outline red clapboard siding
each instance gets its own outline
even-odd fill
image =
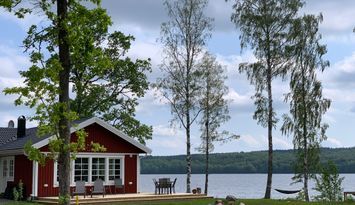
[[[125,185],[125,189],[126,193],[137,193],[137,155],[126,155],[125,158],[125,179],[124,181]],[[131,185],[130,183],[131,181]]]
[[[58,189],[53,187],[54,168],[54,164],[52,160],[48,160],[45,166],[39,165],[38,166],[38,195],[39,197],[52,196],[57,196],[58,194]]]
[[[86,150],[84,151],[79,151],[82,152],[92,152],[91,149],[91,142],[93,142],[98,143],[102,145],[107,149],[106,152],[109,153],[143,153],[145,152],[138,148],[121,138],[99,125],[95,123],[85,128],[85,130],[88,134],[88,135],[86,139]],[[74,132],[73,132],[71,141],[75,143],[77,138]],[[40,150],[45,152],[48,151],[48,146],[45,146]]]
[[[17,184],[18,184],[20,180],[21,180],[24,185],[26,191],[26,195],[28,198],[32,192],[32,182],[33,162],[28,159],[25,155],[17,155],[16,157],[15,155],[14,172],[14,183]]]
[[[105,147],[107,153],[145,153],[143,151],[99,125],[95,123],[85,128],[85,130],[88,134],[86,141],[86,147],[85,151],[79,151],[82,152],[91,152],[91,142],[99,143]],[[53,188],[54,167],[53,161],[48,161],[44,167],[39,164],[38,171],[38,197],[49,196],[58,196],[58,188]],[[125,174],[124,178],[125,186],[125,193],[137,193],[137,155],[129,155],[125,155],[124,168]],[[48,146],[45,146],[39,150],[45,152],[49,151]],[[75,142],[77,139],[76,135],[73,132],[71,141]],[[121,194],[124,191],[120,189],[116,191]],[[113,187],[110,187],[112,192],[114,192]],[[48,186],[44,187],[46,183]]]

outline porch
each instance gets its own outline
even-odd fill
[[[181,200],[202,199],[206,199],[213,198],[202,194],[177,193],[171,194],[164,194],[144,193],[139,193],[135,194],[109,194],[104,197],[101,195],[94,195],[92,199],[89,195],[85,198],[82,196],[78,196],[78,200],[79,204],[110,204],[120,202],[143,202],[148,201],[148,202],[152,201],[173,200]],[[35,202],[43,204],[58,204],[58,197],[39,197]],[[76,204],[76,196],[71,200],[71,204]]]

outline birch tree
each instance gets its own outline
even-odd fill
[[[298,10],[302,5],[301,0],[236,0],[233,6],[234,12],[231,17],[232,20],[240,31],[240,39],[242,48],[249,46],[258,60],[254,63],[243,63],[239,65],[239,72],[246,73],[249,80],[255,87],[255,93],[254,97],[256,109],[253,117],[262,127],[267,127],[268,145],[268,169],[266,189],[264,198],[270,198],[271,196],[273,166],[273,140],[272,133],[278,120],[275,112],[273,103],[272,84],[273,80],[278,77],[283,77],[287,68],[287,61],[284,57],[284,49],[288,42],[289,29],[293,18],[295,18]]]
[[[191,127],[197,118],[201,110],[197,102],[200,96],[201,80],[201,73],[197,65],[198,57],[206,43],[206,40],[210,37],[211,25],[212,20],[203,14],[208,2],[207,0],[176,0],[174,1],[165,1],[165,5],[170,20],[161,25],[161,36],[160,41],[164,47],[164,59],[161,68],[164,76],[158,79],[155,87],[161,91],[163,96],[167,99],[171,107],[171,112],[173,116],[173,120],[179,123],[184,129],[186,137],[186,169],[187,175],[186,188],[186,192],[190,193],[191,189],[190,185],[191,181]]]
[[[303,182],[303,188],[305,196],[305,200],[309,202],[309,194],[308,181],[311,175],[317,171],[317,165],[319,165],[319,151],[320,143],[327,138],[325,134],[328,125],[322,122],[322,117],[330,107],[331,101],[322,95],[322,84],[317,78],[317,73],[321,73],[329,65],[328,61],[323,60],[323,56],[327,53],[326,46],[320,43],[321,37],[318,31],[322,16],[306,15],[301,18],[295,20],[293,28],[291,33],[294,44],[291,48],[291,59],[293,63],[291,70],[290,91],[285,97],[285,101],[290,103],[290,116],[286,115],[283,116],[284,123],[281,129],[284,134],[293,135],[294,148],[298,150],[296,172],[294,179],[297,182]]]
[[[228,87],[224,84],[227,77],[225,74],[225,71],[221,65],[217,62],[215,57],[208,53],[205,54],[200,65],[202,72],[202,98],[200,101],[200,105],[202,109],[201,115],[201,120],[199,121],[201,133],[201,138],[202,142],[199,148],[200,151],[205,153],[206,160],[205,169],[205,186],[204,193],[207,194],[208,192],[209,161],[209,154],[213,151],[214,147],[214,142],[228,140],[230,133],[224,130],[222,131],[219,130],[222,124],[230,119],[229,113],[228,102],[225,98],[225,96],[228,92]]]

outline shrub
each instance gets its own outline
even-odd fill
[[[320,201],[326,201],[330,202],[341,201],[342,199],[342,192],[343,190],[341,186],[342,182],[345,178],[339,176],[338,170],[334,163],[330,161],[328,161],[327,165],[322,167],[321,169],[321,173],[320,175],[316,177],[316,187],[313,189],[321,193],[315,197],[315,200]]]

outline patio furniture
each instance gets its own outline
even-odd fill
[[[73,199],[74,195],[84,195],[84,199],[86,196],[86,194],[85,181],[76,181],[75,184],[75,190],[76,191],[72,192],[72,197]]]
[[[123,193],[125,193],[125,188],[123,182],[121,178],[115,178],[114,181],[114,191],[116,195],[116,189],[118,188],[122,188],[123,189]]]
[[[99,178],[97,178],[94,183],[94,185],[91,191],[91,197],[92,199],[92,195],[95,194],[103,194],[103,198],[105,195],[105,188],[103,184],[103,180],[102,180]]]
[[[175,178],[171,185],[171,186],[170,190],[171,188],[170,192],[173,191],[173,193],[176,193],[175,189],[175,185],[177,180],[177,178]]]
[[[153,180],[155,187],[155,194],[159,193],[160,195],[160,188],[159,183],[155,180],[157,179],[153,179]]]
[[[172,184],[170,180],[170,178],[160,178],[159,181],[159,186],[162,191],[162,193],[166,193],[167,194],[171,193],[171,184]]]

